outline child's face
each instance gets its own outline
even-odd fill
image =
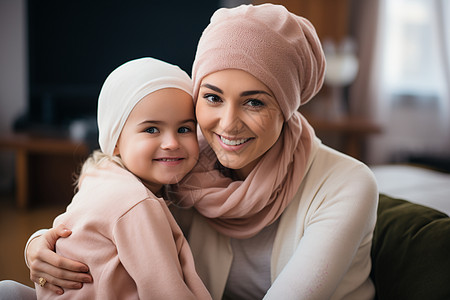
[[[142,180],[145,185],[154,193],[158,192],[164,184],[173,184],[179,181],[193,168],[197,161],[199,151],[196,132],[196,124],[192,97],[181,89],[167,88],[152,93],[143,98],[133,109],[124,126],[113,154],[119,155],[128,169]]]

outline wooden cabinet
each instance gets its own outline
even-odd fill
[[[270,3],[283,5],[290,11],[311,21],[315,28],[321,40],[329,38],[336,42],[338,42],[348,35],[349,30],[350,8],[349,0],[273,0],[275,1],[270,1]],[[269,1],[262,1],[254,0],[253,4],[261,4]]]
[[[56,138],[36,136],[25,134],[14,134],[0,137],[0,150],[14,151],[15,156],[15,193],[16,203],[19,208],[26,208],[31,204],[48,203],[69,204],[74,193],[74,174],[78,171],[82,164],[89,154],[90,150],[83,142],[75,141],[65,138]]]
[[[343,116],[337,119],[328,119],[319,117],[312,115],[305,114],[305,116],[315,131],[317,136],[321,139],[323,143],[333,148],[364,162],[366,161],[366,145],[367,139],[371,136],[382,132],[382,127],[370,120],[352,116]]]

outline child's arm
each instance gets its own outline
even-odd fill
[[[187,243],[165,204],[155,199],[149,199],[139,203],[120,218],[115,227],[113,233],[120,260],[127,271],[136,283],[140,297],[160,299],[210,299],[209,294],[196,273],[190,249],[186,252]]]

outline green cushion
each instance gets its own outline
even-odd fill
[[[371,254],[373,263],[371,277],[376,287],[377,299],[381,300],[390,299],[427,300],[440,299],[450,299],[450,219],[446,214],[424,206],[419,205],[403,200],[391,198],[385,195],[380,195],[378,211],[378,218],[374,234]]]

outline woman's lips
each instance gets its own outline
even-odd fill
[[[218,138],[220,145],[226,150],[233,151],[237,151],[241,149],[246,146],[249,141],[253,139],[254,138],[227,138],[223,136],[216,134]]]
[[[250,139],[244,139],[246,138],[240,139],[228,139],[222,136],[220,136],[221,141],[225,144],[229,146],[237,146],[244,143]]]

